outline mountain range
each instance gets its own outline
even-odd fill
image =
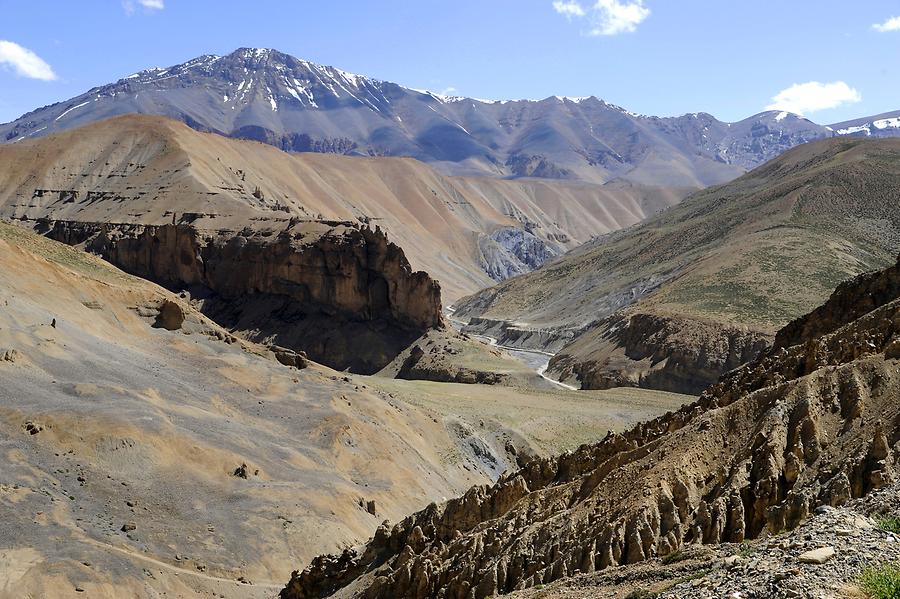
[[[290,154],[260,143],[198,132],[172,119],[142,115],[124,115],[46,137],[0,146],[0,217],[34,223],[38,218],[77,223],[116,223],[150,225],[190,223],[218,230],[280,228],[292,220],[348,221],[380,228],[404,249],[414,268],[423,270],[440,280],[445,300],[450,301],[516,274],[524,273],[598,235],[630,225],[682,200],[684,191],[618,181],[603,185],[575,181],[507,180],[484,177],[446,177],[424,163],[408,158],[343,156],[323,154]]]
[[[703,113],[667,118],[638,115],[594,97],[501,101],[442,96],[303,61],[272,50],[243,48],[227,56],[203,56],[177,66],[146,70],[0,125],[0,321],[0,434],[4,449],[0,505],[0,597],[216,596],[225,599],[391,598],[442,599],[597,597],[680,599],[847,596],[871,567],[896,567],[900,457],[900,111],[824,126],[789,112],[770,111],[730,124]]]
[[[825,127],[790,112],[767,111],[734,123],[725,123],[704,112],[664,118],[636,114],[594,97],[575,98],[555,96],[540,100],[492,101],[445,96],[363,76],[301,60],[275,50],[242,48],[226,56],[205,55],[171,67],[149,69],[92,89],[69,100],[42,107],[0,127],[0,140],[17,142],[126,113],[140,113],[173,117],[199,130],[262,141],[288,151],[380,156],[409,156],[431,164],[445,174],[572,179],[602,183],[619,178],[643,184],[700,188],[725,182],[799,144],[838,135],[900,135],[900,121],[895,113]]]

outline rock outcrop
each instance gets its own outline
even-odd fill
[[[426,352],[419,344],[412,346],[409,354],[402,363],[396,378],[411,380],[428,380],[438,382],[451,382],[473,384],[497,384],[509,377],[501,373],[482,371],[455,365],[435,365],[426,360]]]
[[[500,385],[522,388],[529,387],[546,388],[547,383],[529,366],[498,348],[448,327],[444,329],[432,329],[414,342],[377,374],[381,376],[409,380],[424,380],[436,382],[471,384]]]
[[[769,347],[771,337],[763,333],[740,327],[674,316],[624,312],[613,315],[603,325],[590,329],[555,355],[547,370],[562,381],[573,376],[580,381],[582,389],[606,389],[625,386],[657,389],[697,395],[726,372],[752,360]]]
[[[202,311],[214,320],[257,341],[304,351],[312,359],[338,369],[367,373],[376,372],[426,330],[443,326],[439,285],[423,272],[413,272],[401,248],[390,242],[382,232],[349,224],[291,221],[283,230],[202,230],[186,224],[146,225],[43,221],[37,227],[48,236],[71,245],[82,245],[125,271],[175,289],[188,289]],[[178,316],[163,309],[160,326],[174,327]]]
[[[868,597],[879,573],[897,573],[896,564],[900,558],[900,544],[890,526],[900,499],[900,485],[893,484],[838,508],[822,506],[797,528],[788,533],[737,544],[692,546],[665,558],[601,572],[571,577],[541,588],[516,593],[516,599],[545,599],[549,597],[565,597],[569,599],[592,599],[601,597],[675,599],[741,598],[746,599],[808,599]]]
[[[173,331],[181,329],[185,319],[185,312],[182,306],[175,302],[167,299],[163,301],[159,308],[159,313],[154,324],[155,327]]]
[[[372,599],[389,597],[478,599],[550,582],[578,572],[587,573],[672,553],[685,545],[745,541],[765,532],[794,528],[820,505],[839,505],[895,481],[900,436],[900,301],[895,299],[831,333],[791,347],[771,349],[750,364],[727,374],[693,404],[554,459],[536,459],[492,485],[473,488],[462,497],[428,508],[393,526],[384,525],[363,550],[316,558],[303,572],[296,572],[280,596],[284,599],[324,597],[353,583],[353,595]]]

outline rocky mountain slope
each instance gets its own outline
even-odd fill
[[[796,529],[755,541],[688,547],[678,553],[634,565],[615,567],[593,574],[570,577],[542,587],[515,592],[509,596],[519,599],[631,599],[643,597],[658,599],[708,599],[712,597],[733,597],[737,594],[746,599],[865,599],[871,596],[869,585],[881,574],[895,573],[900,554],[900,539],[890,524],[895,521],[900,490],[900,485],[895,483],[837,508],[822,506]]]
[[[274,50],[242,48],[226,56],[202,56],[171,67],[145,70],[88,91],[72,99],[37,109],[0,128],[0,140],[16,142],[132,112],[176,118],[199,130],[262,141],[288,151],[385,156],[408,156],[433,164],[447,174],[574,179],[603,183],[618,177],[642,184],[699,188],[725,182],[799,144],[839,134],[831,128],[785,112],[769,111],[729,124],[703,113],[664,118],[634,114],[598,99],[553,97],[542,100],[489,101],[458,97],[446,97],[304,61]],[[882,126],[876,121],[878,135],[896,135],[900,130],[896,123]],[[853,135],[861,125],[847,125]]]
[[[195,306],[219,324],[254,341],[284,346],[334,368],[369,374],[379,371],[425,331],[442,328],[440,287],[424,271],[413,272],[402,250],[382,234],[354,223],[292,222],[281,230],[211,230],[192,225],[134,225],[61,221],[40,221],[36,228],[52,239],[84,248],[130,273],[191,294]]]
[[[413,159],[351,157],[316,154],[292,155],[263,144],[199,133],[173,120],[130,114],[46,138],[0,146],[0,217],[31,220],[49,218],[57,221],[130,223],[146,225],[205,223],[208,229],[284,229],[293,219],[359,222],[379,227],[404,250],[415,270],[424,270],[440,281],[447,302],[509,276],[527,271],[596,235],[627,226],[681,200],[685,192],[618,182],[603,186],[577,182],[445,177]]]
[[[171,597],[272,598],[299,562],[361,542],[386,518],[396,518],[495,478],[522,458],[563,450],[610,428],[619,430],[681,404],[686,398],[667,394],[598,392],[557,394],[473,385],[442,384],[358,376],[337,372],[279,347],[242,341],[201,314],[183,297],[121,271],[95,256],[0,222],[0,512],[0,597]]]
[[[549,367],[556,376],[577,378],[585,388],[633,385],[697,393],[724,372],[754,357],[783,325],[821,303],[838,283],[860,273],[885,267],[900,248],[900,212],[894,199],[900,187],[900,143],[896,140],[833,139],[800,146],[731,183],[699,192],[685,202],[632,228],[606,235],[532,272],[476,294],[456,305],[456,318],[471,318],[473,331],[489,331],[504,343],[547,347],[560,351]]]
[[[490,486],[473,487],[463,497],[429,507],[392,526],[384,524],[364,548],[316,558],[304,571],[295,573],[281,594],[282,599],[305,599],[315,597],[486,597],[534,587],[570,576],[671,555],[693,545],[741,542],[796,527],[822,506],[840,506],[896,481],[900,432],[900,300],[886,296],[873,304],[864,285],[854,293],[873,308],[867,313],[820,336],[802,336],[800,344],[770,350],[755,361],[726,375],[695,403],[554,459],[538,459]],[[896,268],[881,274],[896,279]],[[841,295],[848,298],[854,291],[846,287]]]
[[[832,127],[838,135],[846,135],[864,137],[892,137],[897,135],[898,129],[900,129],[900,111],[894,111],[874,116],[857,119],[835,124]]]

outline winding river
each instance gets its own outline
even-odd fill
[[[580,390],[579,388],[553,379],[545,374],[550,361],[554,354],[537,350],[529,350],[500,345],[496,338],[482,334],[466,333],[471,337],[476,338],[490,345],[501,349],[513,358],[521,362],[537,373],[541,378],[558,387],[569,390]],[[453,327],[460,331],[469,323],[456,319],[452,315],[454,310],[451,306],[445,309],[446,316]]]

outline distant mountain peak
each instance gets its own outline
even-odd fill
[[[143,70],[60,103],[44,107],[0,127],[1,141],[17,142],[126,113],[154,114],[181,120],[196,129],[265,142],[285,150],[381,156],[408,156],[433,164],[447,174],[578,179],[601,183],[620,177],[642,184],[699,187],[724,182],[796,145],[838,134],[882,136],[900,134],[891,114],[830,130],[798,115],[780,111],[768,111],[735,123],[724,123],[704,112],[675,117],[658,117],[636,113],[593,96],[552,96],[539,100],[485,100],[414,89],[297,58],[274,49],[244,47],[223,56],[206,54],[177,65]]]

